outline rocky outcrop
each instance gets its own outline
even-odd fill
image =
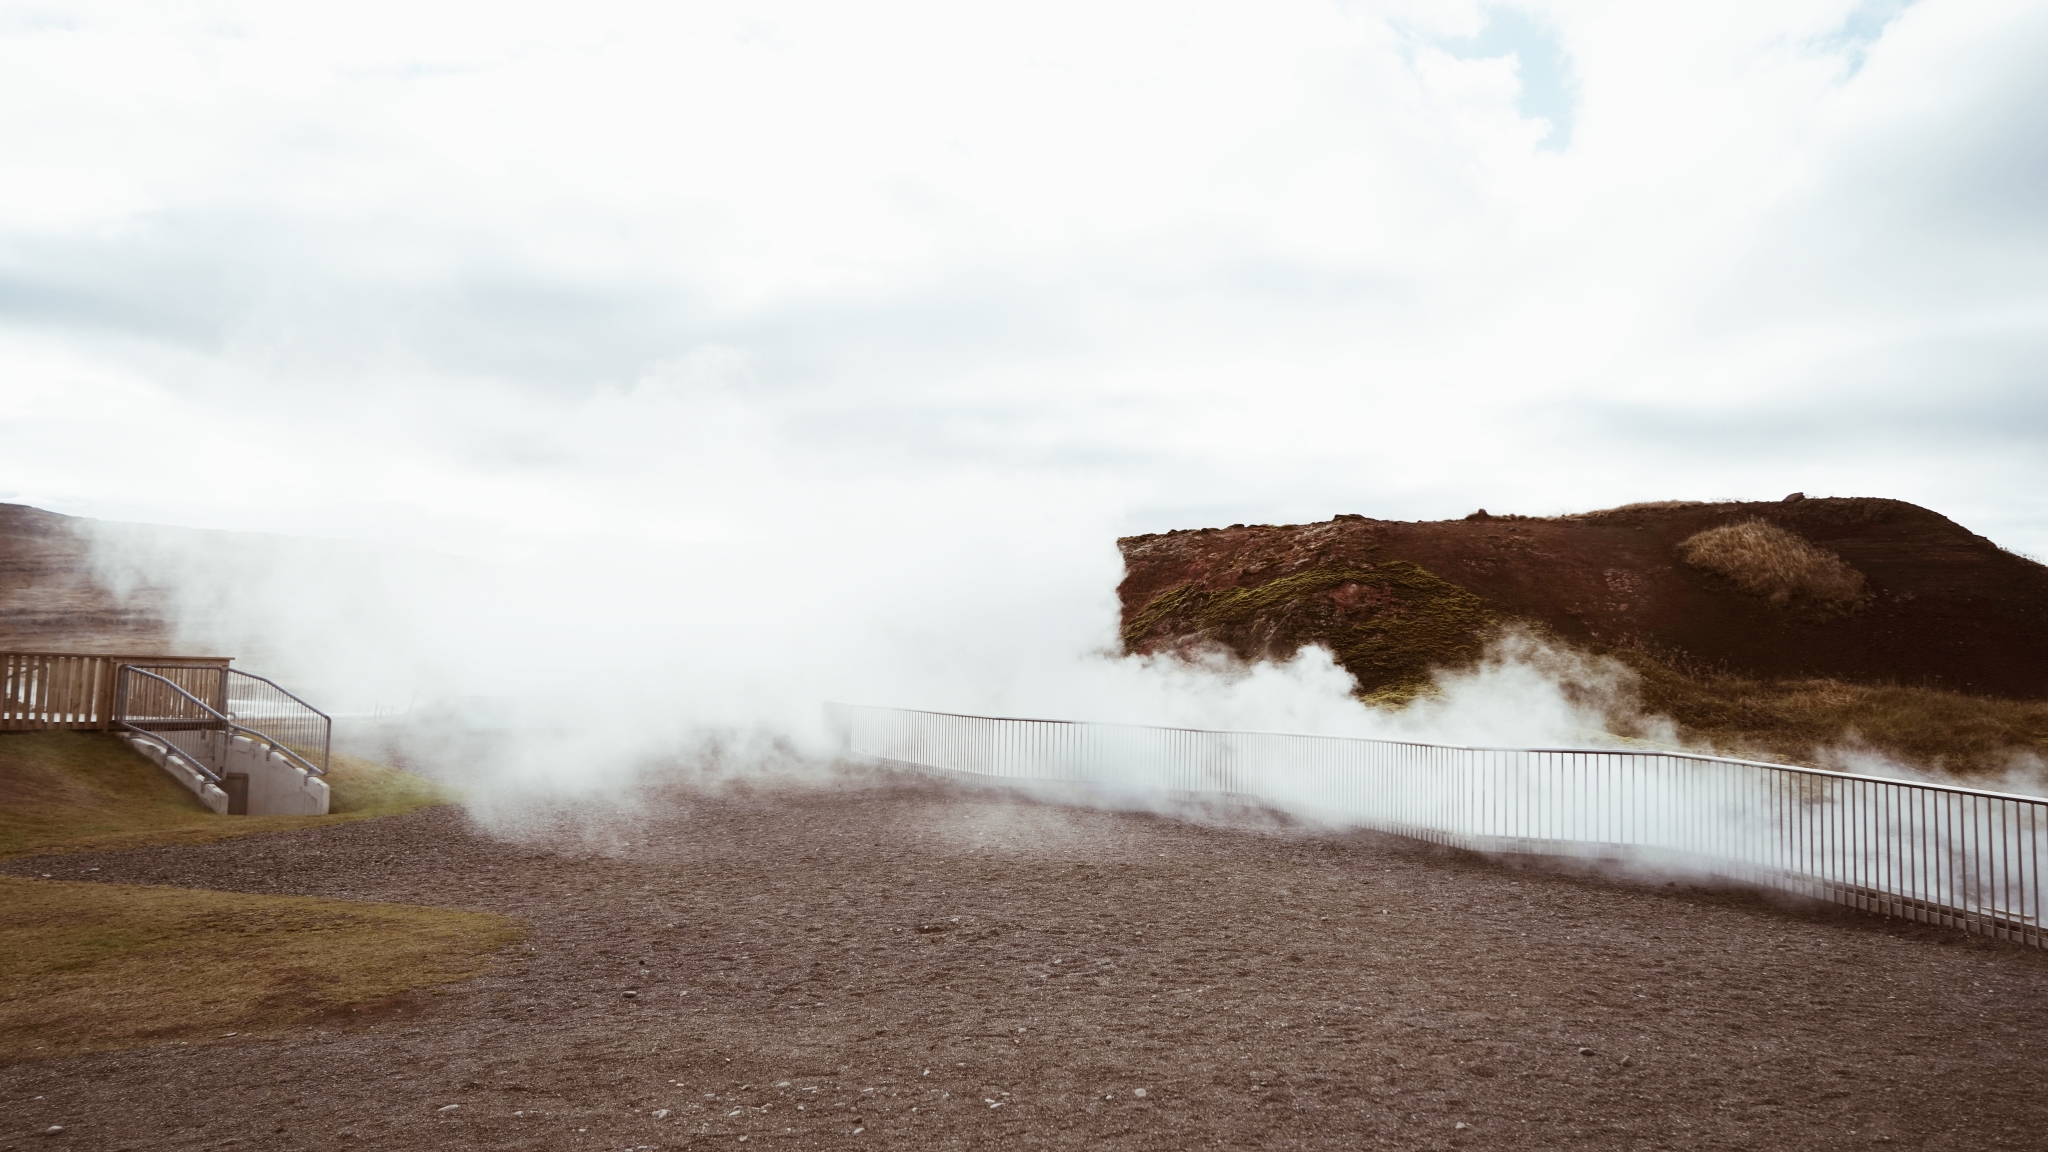
[[[1892,499],[1793,499],[1768,503],[1659,503],[1550,518],[1476,514],[1453,522],[1397,522],[1350,515],[1306,526],[1244,525],[1128,537],[1119,541],[1127,572],[1120,588],[1125,649],[1148,653],[1217,643],[1248,659],[1286,657],[1308,642],[1327,645],[1368,694],[1412,692],[1435,669],[1475,659],[1491,629],[1518,620],[1588,648],[1636,648],[1682,664],[1768,678],[1811,677],[1935,687],[2013,698],[2048,698],[2048,567],[2011,553],[1930,510]],[[1732,578],[1682,560],[1679,545],[1709,529],[1761,520],[1832,554],[1863,579],[1853,611],[1754,594]]]

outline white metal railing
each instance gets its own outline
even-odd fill
[[[1071,782],[1131,790],[1241,796],[1307,812],[1336,825],[1370,828],[1477,851],[1628,858],[1797,893],[1872,911],[2048,947],[2043,925],[2048,800],[1944,785],[1682,753],[1626,750],[1481,748],[1328,736],[1167,728],[964,715],[833,704],[847,752],[924,769],[1025,781]]]

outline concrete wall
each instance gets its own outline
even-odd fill
[[[139,736],[127,736],[130,744],[190,790],[211,810],[226,815],[229,803],[228,794],[189,766],[189,759],[200,759],[219,775],[244,774],[248,779],[248,815],[328,814],[332,796],[325,780],[312,776],[260,742],[238,736],[228,739],[223,732],[181,734],[182,748],[167,749],[162,743]]]
[[[330,791],[326,781],[311,775],[259,742],[238,736],[228,741],[224,773],[247,773],[249,780],[248,815],[327,814],[330,806]]]
[[[167,749],[165,745],[139,736],[130,735],[125,738],[139,753],[154,762],[176,781],[194,793],[204,805],[217,814],[226,815],[229,802],[227,794],[216,785],[207,780],[191,767],[177,750]]]

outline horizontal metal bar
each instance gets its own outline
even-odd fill
[[[266,677],[231,668],[227,670],[232,677],[257,681],[267,685],[290,700],[325,720],[332,720],[328,715]]]
[[[134,665],[123,665],[120,670],[121,674],[133,674],[146,677],[157,682],[202,711],[226,730],[260,742],[293,761],[312,776],[326,776],[326,769],[311,762],[268,734],[238,724],[230,717],[202,701],[178,684],[142,666]],[[121,709],[114,719],[120,726],[148,733],[150,729],[138,727],[129,722],[126,707],[127,692],[120,693]]]

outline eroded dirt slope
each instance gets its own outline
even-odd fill
[[[0,504],[0,652],[144,653],[165,651],[171,634],[158,608],[146,599],[131,601],[120,599],[93,578],[86,538],[76,531],[77,519],[16,504]]]
[[[1126,577],[1120,587],[1127,648],[1154,651],[1215,640],[1249,657],[1288,656],[1303,642],[1328,643],[1368,691],[1471,656],[1485,625],[1512,617],[1536,621],[1569,642],[1641,647],[1673,658],[1760,678],[1823,677],[1866,683],[1888,682],[2018,698],[2048,698],[2048,567],[2013,554],[1930,510],[1895,500],[1846,498],[1634,507],[1561,518],[1481,517],[1439,522],[1393,522],[1346,515],[1320,524],[1203,529],[1123,538]],[[1677,559],[1678,543],[1707,528],[1761,518],[1832,551],[1864,575],[1869,596],[1856,612],[1825,614],[1772,603]]]

